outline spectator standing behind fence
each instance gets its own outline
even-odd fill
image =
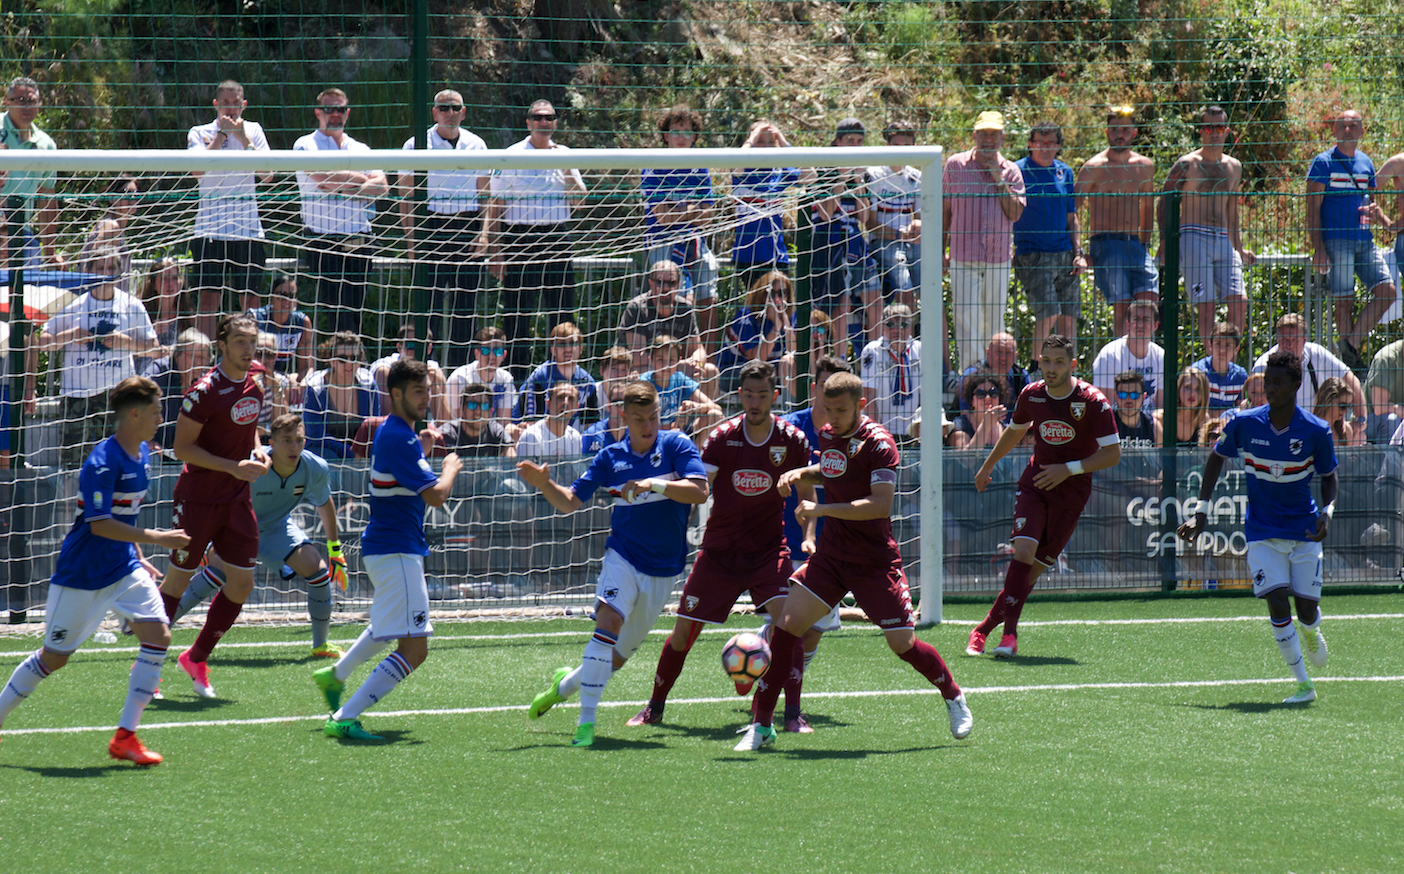
[[[1390,223],[1370,194],[1377,184],[1373,161],[1358,147],[1365,130],[1361,113],[1344,109],[1331,123],[1336,146],[1313,157],[1308,173],[1306,218],[1308,241],[1313,251],[1312,264],[1317,273],[1326,276],[1329,292],[1333,298],[1340,359],[1354,371],[1364,371],[1366,364],[1360,352],[1368,336],[1397,294],[1383,259],[1373,242],[1372,224],[1386,225]],[[1371,297],[1355,316],[1355,276],[1368,288]]]
[[[655,338],[652,356],[652,370],[644,374],[642,379],[651,383],[657,391],[660,408],[660,421],[663,428],[680,430],[701,446],[712,429],[722,422],[722,409],[702,391],[696,382],[679,372],[681,346],[677,340],[666,335],[659,335]]]
[[[570,424],[577,415],[580,404],[578,387],[565,380],[561,380],[552,385],[546,396],[546,407],[544,417],[532,423],[523,431],[516,444],[516,455],[523,457],[573,457],[582,453],[582,441],[580,432]]]
[[[908,436],[910,424],[920,403],[921,365],[921,340],[912,340],[912,312],[905,304],[891,304],[883,308],[882,338],[866,345],[860,356],[859,371],[867,406],[859,411],[880,424],[899,440]]]
[[[265,234],[258,207],[256,174],[251,171],[203,171],[190,174],[198,178],[199,197],[191,247],[191,284],[198,294],[197,327],[208,336],[213,336],[218,315],[226,311],[225,290],[237,295],[258,294],[262,287],[262,274],[265,267]],[[187,137],[187,150],[205,150],[211,152],[256,150],[269,151],[270,145],[260,124],[242,117],[248,105],[242,85],[229,79],[219,84],[212,102],[217,117],[211,122],[190,128]],[[266,185],[273,176],[266,174],[261,179]]]
[[[466,363],[475,325],[476,292],[481,286],[481,268],[477,261],[486,251],[480,198],[486,199],[490,187],[488,171],[458,170],[427,170],[425,215],[416,223],[414,194],[415,176],[414,170],[400,170],[397,181],[400,218],[407,257],[424,264],[423,279],[431,288],[431,333],[449,344],[443,356],[449,368]],[[425,142],[430,150],[478,151],[488,149],[482,138],[461,126],[467,108],[461,93],[447,88],[435,95],[432,109],[435,125],[428,129]],[[413,136],[405,142],[404,150],[416,148]]]
[[[1109,147],[1087,161],[1079,171],[1076,183],[1077,198],[1088,203],[1089,250],[1096,287],[1114,307],[1114,326],[1122,327],[1131,300],[1158,300],[1158,274],[1148,250],[1154,229],[1154,161],[1132,149],[1138,130],[1134,120],[1135,106],[1121,105],[1108,108],[1106,133]],[[1152,382],[1147,389],[1155,391]]]
[[[1404,270],[1404,152],[1399,152],[1387,159],[1380,168],[1377,174],[1377,185],[1381,191],[1393,192],[1392,206],[1394,217],[1391,221],[1387,215],[1383,215],[1384,203],[1379,204],[1381,208],[1381,229],[1395,233],[1394,250],[1396,271]]]
[[[269,332],[259,331],[256,338],[255,358],[264,368],[257,378],[263,391],[263,399],[257,422],[258,432],[261,439],[269,436],[272,422],[289,411],[290,406],[300,406],[295,395],[295,386],[290,377],[274,369],[279,352],[277,337]]]
[[[1093,364],[1093,384],[1109,397],[1117,374],[1129,370],[1142,374],[1145,381],[1146,396],[1143,405],[1147,412],[1152,412],[1162,407],[1162,390],[1165,368],[1163,348],[1151,340],[1158,326],[1158,309],[1156,304],[1147,300],[1139,300],[1129,304],[1124,325],[1124,335],[1104,345],[1095,358]]]
[[[438,446],[432,454],[441,456],[453,451],[461,457],[516,457],[515,443],[504,426],[492,418],[494,399],[492,387],[481,382],[469,383],[460,394],[457,419],[437,428]]]
[[[783,230],[784,195],[792,187],[809,184],[817,177],[813,168],[772,167],[740,170],[732,174],[731,196],[735,203],[735,227],[732,258],[738,284],[742,288],[749,288],[759,274],[774,268],[788,273],[790,261]],[[779,127],[767,118],[753,123],[741,148],[789,148],[790,144]]]
[[[1213,329],[1217,301],[1227,304],[1227,321],[1241,332],[1245,329],[1248,303],[1243,268],[1254,264],[1257,256],[1242,245],[1239,217],[1239,199],[1243,175],[1241,162],[1223,152],[1231,140],[1227,111],[1216,105],[1201,110],[1199,130],[1202,146],[1178,159],[1169,172],[1162,189],[1182,192],[1179,231],[1179,266],[1189,298],[1197,308],[1199,336],[1206,345]],[[1166,225],[1166,202],[1164,196],[1158,201],[1157,216],[1163,230]]]
[[[1162,428],[1160,418],[1146,413],[1142,406],[1145,389],[1144,379],[1140,373],[1128,370],[1118,374],[1116,378],[1116,390],[1111,402],[1116,407],[1118,432],[1123,448],[1136,448],[1147,449],[1161,446]]]
[[[491,193],[486,232],[491,270],[503,283],[503,324],[508,342],[508,367],[525,370],[533,359],[529,335],[538,312],[546,326],[574,320],[575,300],[571,224],[573,212],[583,206],[587,190],[579,169],[505,170],[495,173],[490,180]],[[528,138],[507,147],[507,151],[569,150],[553,140],[559,117],[550,101],[539,100],[530,105],[527,116]]]
[[[153,457],[173,447],[176,423],[186,395],[193,389],[195,384],[213,365],[213,343],[209,337],[193,327],[184,329],[175,340],[162,370],[151,377],[162,391],[163,420],[152,443]]]
[[[47,261],[62,267],[62,259],[55,248],[55,227],[58,216],[58,205],[54,197],[57,176],[54,171],[13,170],[0,182],[0,204],[5,212],[0,223],[0,264],[8,267],[12,247],[21,249],[23,266],[30,269],[37,268]],[[0,117],[0,148],[52,150],[57,149],[54,140],[34,124],[43,103],[39,86],[32,78],[18,77],[10,81],[6,92],[5,111]],[[8,239],[10,198],[19,198],[22,204],[19,220],[22,225],[19,240]],[[34,231],[37,219],[38,235]]]
[[[651,271],[656,263],[667,261],[679,266],[695,310],[704,345],[709,355],[716,355],[718,338],[717,288],[719,261],[707,244],[703,229],[711,224],[715,209],[715,200],[710,172],[706,169],[645,169],[641,171],[640,184],[646,207],[647,246],[646,265]],[[662,147],[677,149],[692,148],[703,129],[700,114],[680,103],[668,109],[658,121]]]
[[[875,251],[883,290],[887,296],[914,309],[916,302],[916,293],[920,288],[921,172],[908,164],[867,167],[865,178],[870,203],[867,223],[871,245]],[[909,147],[915,145],[916,137],[912,122],[902,119],[889,121],[883,132],[885,143],[891,147]],[[870,324],[869,331],[877,330]]]
[[[1082,250],[1073,170],[1059,159],[1064,140],[1061,128],[1053,122],[1043,121],[1036,124],[1029,130],[1028,143],[1029,154],[1014,163],[1024,180],[1026,203],[1023,212],[1013,224],[1014,270],[1035,318],[1033,350],[1041,349],[1043,340],[1052,333],[1075,338],[1081,310],[1080,277],[1090,266]],[[1023,386],[1010,384],[1011,392],[1016,396]]]
[[[1216,414],[1235,408],[1242,393],[1243,384],[1247,378],[1247,371],[1235,362],[1241,346],[1239,329],[1231,323],[1218,322],[1205,343],[1210,354],[1195,362],[1192,366],[1204,372],[1209,382],[1209,409]]]
[[[778,271],[771,271],[756,278],[742,306],[727,329],[727,344],[718,360],[723,373],[723,387],[729,395],[739,387],[739,371],[748,360],[772,361],[777,367],[782,385],[788,390],[793,388],[795,335],[797,313],[793,303],[792,283],[786,275]],[[663,419],[666,427],[668,421],[668,402],[663,400]]]
[[[1307,322],[1299,313],[1286,313],[1278,319],[1275,328],[1277,342],[1255,361],[1252,370],[1257,373],[1265,370],[1269,356],[1280,349],[1298,357],[1304,375],[1298,389],[1296,404],[1304,410],[1312,409],[1317,391],[1326,380],[1332,377],[1342,379],[1351,390],[1355,416],[1362,419],[1366,417],[1365,395],[1356,376],[1345,363],[1319,344],[1307,341]]]
[[[849,343],[859,350],[870,340],[877,339],[880,316],[880,281],[864,235],[870,211],[864,167],[836,167],[819,170],[810,209],[813,232],[810,297],[815,311],[824,313],[838,329],[837,342],[843,346],[846,358]],[[838,121],[832,147],[862,147],[866,129],[860,119],[850,117]],[[862,309],[854,320],[848,315],[855,301],[861,301]]]
[[[446,394],[449,399],[460,398],[470,383],[481,383],[490,386],[493,400],[492,419],[505,427],[510,425],[517,394],[515,382],[504,365],[506,358],[506,337],[501,328],[494,325],[478,329],[473,349],[474,361],[454,370],[447,379]]]
[[[1011,273],[1013,223],[1022,216],[1026,201],[1023,178],[1018,167],[999,153],[1004,141],[1004,119],[1000,112],[981,111],[973,127],[975,148],[952,155],[945,165],[943,180],[943,248],[950,273],[952,317],[960,363],[967,366],[979,359],[985,338],[1003,330]]]
[[[139,298],[148,311],[159,346],[169,349],[175,345],[177,337],[187,325],[187,314],[188,308],[184,293],[184,284],[180,263],[173,258],[167,257],[151,262],[139,293]],[[155,379],[157,374],[169,367],[170,361],[164,355],[138,361],[140,374]]]
[[[375,200],[388,192],[387,176],[380,170],[359,171],[347,170],[327,172],[297,172],[305,247],[301,255],[306,269],[317,282],[317,305],[331,308],[331,315],[323,320],[333,331],[358,330],[365,303],[367,275],[371,266],[373,222]],[[296,140],[294,151],[329,151],[368,152],[371,148],[345,133],[351,109],[344,91],[333,87],[318,94],[314,111],[319,129]]]
[[[612,383],[607,390],[607,400],[602,418],[582,431],[582,454],[592,455],[605,446],[626,438],[626,427],[623,417],[623,402],[625,383]]]
[[[309,448],[324,458],[352,458],[354,439],[363,421],[374,414],[379,403],[375,380],[364,366],[364,351],[359,337],[355,333],[342,331],[335,334],[323,344],[323,357],[329,365],[326,369],[314,372],[305,382],[304,421]]]
[[[295,386],[300,385],[312,368],[313,329],[310,318],[299,309],[297,281],[291,274],[275,273],[273,279],[272,290],[268,304],[249,309],[248,314],[254,317],[259,331],[273,334],[276,338],[278,353],[275,369],[290,378]]]
[[[61,456],[64,466],[77,467],[113,426],[108,401],[109,391],[125,378],[137,375],[135,357],[158,350],[155,333],[146,310],[135,297],[117,290],[121,258],[115,247],[94,252],[91,268],[104,279],[49,319],[27,356],[25,402],[27,411],[33,412],[38,352],[64,353],[59,392],[62,398]]]
[[[380,416],[392,415],[387,381],[390,368],[398,360],[424,360],[427,367],[426,382],[430,395],[430,414],[433,420],[442,422],[453,418],[446,394],[446,379],[443,370],[437,361],[425,358],[428,343],[418,340],[413,322],[408,320],[399,328],[395,351],[371,363],[369,370],[380,394]]]
[[[117,250],[120,263],[120,279],[116,287],[121,292],[130,293],[131,255],[125,234],[127,226],[135,211],[140,190],[136,180],[129,175],[121,174],[112,179],[105,190],[103,198],[105,205],[102,217],[97,220],[87,234],[80,252],[76,269],[80,272],[91,272],[92,259],[97,251],[111,247]]]
[[[647,290],[629,300],[622,312],[616,335],[616,343],[628,349],[633,357],[637,373],[649,369],[652,344],[657,334],[669,334],[684,343],[683,372],[703,386],[710,396],[716,396],[718,369],[709,359],[709,354],[699,330],[696,306],[688,306],[680,294],[683,273],[676,263],[662,259],[650,265],[647,277]]]

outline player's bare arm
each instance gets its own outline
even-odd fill
[[[136,544],[150,544],[171,549],[179,549],[188,545],[190,539],[183,529],[160,529],[140,528],[110,517],[89,522],[93,534],[111,540]]]
[[[444,457],[440,475],[436,484],[419,493],[427,505],[434,507],[441,507],[451,496],[455,480],[463,466],[461,458],[455,453],[451,452]]]
[[[1212,498],[1213,491],[1226,460],[1216,452],[1211,452],[1204,467],[1198,501],[1198,510],[1190,520],[1178,527],[1177,532],[1182,539],[1192,543],[1207,522],[1207,513],[1203,509]]]
[[[1090,456],[1080,462],[1081,471],[1086,474],[1109,468],[1119,463],[1121,454],[1120,443],[1101,447]],[[1060,463],[1041,467],[1034,479],[1034,485],[1045,490],[1054,488],[1069,477],[1077,474],[1067,464]]]
[[[821,516],[852,521],[865,521],[890,517],[896,489],[895,483],[878,482],[871,485],[872,491],[868,496],[850,502],[838,503],[816,503],[811,500],[801,500],[796,508],[795,519],[807,528],[810,522]]]
[[[1320,485],[1322,504],[1318,511],[1315,529],[1304,532],[1308,541],[1321,542],[1327,537],[1331,520],[1335,509],[1335,503],[1338,492],[1338,483],[1337,472],[1333,472],[1321,477]]]
[[[823,479],[822,469],[816,464],[807,467],[789,470],[782,474],[777,484],[777,490],[782,497],[788,498],[792,488],[810,487],[812,495],[812,486],[822,483]]]
[[[978,491],[983,492],[991,480],[994,466],[1002,459],[1021,441],[1031,426],[1031,423],[1015,424],[1011,423],[1000,436],[975,475],[974,483]]]
[[[526,483],[539,491],[554,508],[563,513],[571,513],[583,506],[583,503],[570,488],[563,486],[551,479],[549,465],[536,463],[525,459],[518,462],[516,467],[519,477]]]
[[[271,462],[261,446],[256,446],[256,457],[235,460],[218,456],[196,444],[204,425],[182,414],[177,419],[172,449],[177,459],[192,465],[225,473],[243,481],[252,482],[268,470]]]

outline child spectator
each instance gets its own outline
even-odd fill
[[[1242,393],[1243,385],[1248,375],[1246,369],[1235,362],[1240,348],[1241,340],[1238,328],[1229,322],[1217,322],[1206,344],[1211,354],[1193,363],[1192,367],[1205,372],[1209,386],[1209,410],[1216,414],[1236,407]]]
[[[522,384],[514,416],[520,422],[545,414],[546,410],[545,397],[549,388],[563,381],[570,383],[578,388],[573,425],[587,424],[598,419],[598,400],[595,388],[595,379],[578,363],[583,350],[584,338],[578,327],[572,321],[558,323],[550,332],[549,345],[551,360],[538,366]]]

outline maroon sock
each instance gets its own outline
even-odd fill
[[[1031,580],[1033,566],[1012,560],[1005,587],[1006,603],[1004,614],[1004,633],[1008,635],[1017,635],[1017,625],[1024,605],[1033,587]]]
[[[918,639],[912,647],[899,657],[910,664],[940,690],[943,697],[949,699],[957,697],[961,690],[951,676],[944,661],[937,650],[930,644]]]
[[[180,600],[180,596],[172,596],[162,591],[161,596],[168,619],[168,625],[173,623],[173,618],[177,611]]]
[[[688,654],[689,650],[677,651],[671,646],[671,635],[663,646],[656,671],[650,703],[660,706],[664,704],[671,690],[683,667]]]
[[[224,592],[220,591],[211,602],[205,623],[190,651],[190,660],[196,662],[205,662],[227,630],[233,625],[240,613],[243,605],[227,598]]]
[[[802,670],[802,639],[775,625],[770,641],[772,660],[767,673],[756,683],[754,696],[753,709],[756,721],[765,726],[773,725],[773,715],[781,691],[790,676],[795,664],[796,653],[800,653],[799,664]]]
[[[992,606],[985,619],[975,626],[975,630],[983,634],[988,635],[1004,621],[1004,614],[1006,590],[1002,589],[998,594]]]
[[[796,638],[792,660],[792,669],[783,686],[786,704],[785,709],[786,719],[799,715],[804,666],[803,638]]]

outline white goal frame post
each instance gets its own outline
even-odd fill
[[[269,151],[259,152],[160,150],[0,150],[0,170],[69,173],[135,173],[180,174],[216,171],[270,173],[384,170],[394,188],[395,172],[406,169],[415,171],[417,191],[422,192],[428,170],[533,170],[574,168],[583,170],[686,169],[696,168],[723,169],[794,167],[913,166],[923,174],[920,193],[923,231],[920,243],[922,270],[920,319],[922,343],[920,400],[930,437],[920,442],[920,576],[913,589],[919,603],[918,625],[941,623],[944,585],[942,423],[943,396],[941,326],[944,320],[942,238],[942,176],[945,148],[930,146],[658,149],[474,150]]]

